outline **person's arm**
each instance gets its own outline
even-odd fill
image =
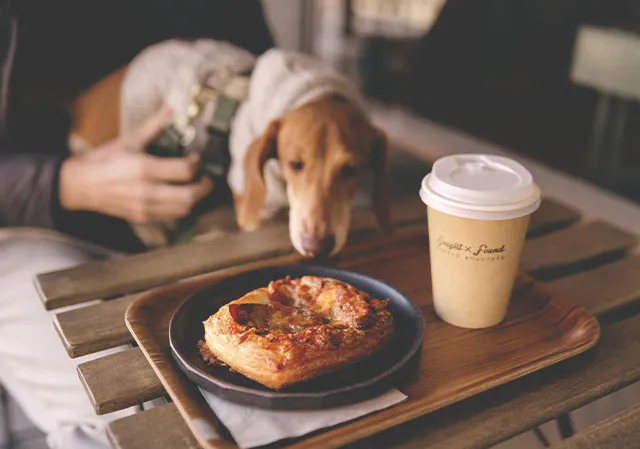
[[[130,252],[141,251],[145,249],[130,227],[124,220],[88,211],[69,211],[60,206],[59,191],[60,166],[65,160],[65,156],[57,156],[30,154],[8,153],[8,148],[0,148],[0,227],[27,227],[52,228],[72,236],[118,250]]]
[[[10,144],[7,134],[7,115],[9,87],[17,39],[17,23],[9,2],[0,2],[0,158],[0,226],[13,226],[54,227],[54,213],[57,191],[59,169],[63,159],[63,155],[24,153]]]
[[[56,186],[59,169],[63,156],[57,156],[30,154],[21,154],[2,149],[0,153],[0,226],[29,226],[50,228],[54,227],[53,213],[55,205]]]

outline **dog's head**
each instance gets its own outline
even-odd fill
[[[245,159],[245,189],[238,213],[239,226],[243,229],[252,229],[260,226],[262,207],[266,194],[263,173],[264,163],[271,158],[277,158],[287,184],[287,194],[290,208],[289,215],[290,236],[294,247],[302,254],[308,257],[334,255],[346,244],[352,208],[360,172],[369,168],[373,170],[374,176],[373,206],[380,228],[387,233],[391,228],[389,213],[388,185],[387,142],[383,133],[374,127],[360,111],[338,97],[326,96],[295,109],[270,123],[266,131],[251,144]]]

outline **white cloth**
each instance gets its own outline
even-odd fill
[[[258,58],[251,77],[248,99],[240,107],[232,124],[229,145],[231,164],[227,180],[229,185],[234,192],[240,193],[244,192],[244,183],[243,160],[250,144],[265,131],[271,121],[302,105],[327,94],[340,94],[365,113],[367,109],[365,101],[354,84],[338,73],[325,62],[311,56],[293,51],[280,49],[270,49]],[[266,194],[263,216],[267,218],[280,209],[288,205],[285,186],[278,161],[272,160],[267,162],[264,171]]]
[[[268,410],[244,406],[223,400],[200,388],[205,399],[216,415],[229,431],[240,448],[247,449],[264,445],[284,439],[302,436],[317,430],[329,427],[355,419],[392,406],[406,400],[407,396],[396,389],[392,389],[376,397],[364,401],[328,409],[308,410]]]
[[[53,313],[45,310],[33,283],[33,278],[36,274],[70,267],[106,255],[99,248],[76,241],[51,231],[23,229],[0,229],[0,382],[21,407],[29,419],[41,430],[46,433],[49,446],[56,449],[106,449],[110,447],[105,436],[105,418],[96,415],[80,382],[76,370],[77,364],[93,357],[72,360],[67,354],[52,324]],[[129,414],[129,410],[108,416],[107,420]]]
[[[178,114],[186,114],[191,101],[191,88],[202,82],[204,77],[212,71],[226,70],[232,73],[240,73],[254,66],[255,58],[250,52],[225,42],[208,39],[200,39],[190,42],[172,39],[147,47],[128,64],[121,88],[120,125],[120,134],[126,133],[160,108],[164,101]]]

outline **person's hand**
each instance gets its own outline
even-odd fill
[[[213,186],[211,180],[204,175],[198,182],[192,182],[198,168],[199,161],[196,153],[184,158],[160,158],[146,154],[143,150],[162,130],[170,110],[164,108],[130,133],[80,155],[69,157],[62,165],[60,171],[59,197],[61,206],[68,210],[87,210],[121,218],[131,222],[142,223],[171,221],[186,216],[196,204],[209,193]]]

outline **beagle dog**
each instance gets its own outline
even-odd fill
[[[308,257],[335,255],[347,241],[352,207],[362,172],[370,169],[373,174],[372,206],[380,228],[387,233],[391,231],[388,191],[387,141],[383,133],[372,125],[365,111],[365,102],[353,85],[322,62],[310,56],[274,48],[257,58],[227,43],[202,39],[195,41],[166,40],[145,50],[127,66],[109,75],[83,93],[71,107],[72,126],[68,142],[72,151],[86,151],[122,134],[143,120],[167,102],[184,131],[185,116],[191,121],[189,142],[185,144],[185,151],[203,151],[222,135],[229,162],[221,174],[232,193],[238,227],[245,232],[256,229],[284,208],[288,208],[290,237],[295,250]],[[132,224],[138,235],[149,247],[171,244],[167,230],[176,224]],[[203,91],[203,85],[210,96],[194,104],[194,98]],[[211,123],[219,121],[215,136],[210,135]]]

